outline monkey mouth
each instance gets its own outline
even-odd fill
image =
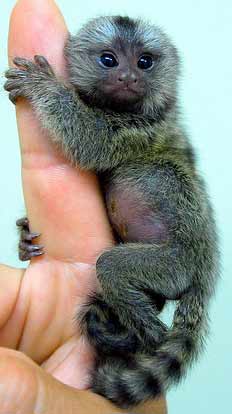
[[[142,94],[137,90],[135,90],[132,88],[128,86],[125,86],[120,88],[116,88],[112,91],[112,95],[113,99],[120,101],[130,101],[128,102],[134,101],[134,102],[139,100],[142,98]]]
[[[102,90],[105,95],[106,96],[110,99],[111,99],[119,101],[137,101],[143,98],[144,93],[144,89],[138,86],[139,85],[135,86],[130,84],[117,85],[113,83],[107,84],[106,82],[103,86],[102,84]]]

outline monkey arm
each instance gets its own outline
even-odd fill
[[[19,68],[11,68],[6,73],[7,81],[4,88],[9,92],[9,98],[15,103],[19,97],[23,97],[29,100],[34,108],[41,122],[43,127],[49,131],[53,140],[61,146],[67,157],[74,164],[78,164],[83,168],[101,171],[114,167],[124,160],[128,159],[132,153],[134,155],[141,153],[142,149],[150,144],[150,139],[149,134],[143,133],[140,138],[136,137],[126,129],[127,134],[126,139],[123,133],[123,128],[126,122],[122,122],[121,117],[115,117],[112,123],[112,116],[100,110],[90,108],[81,100],[76,92],[71,86],[67,86],[56,78],[52,68],[44,57],[36,55],[33,62],[22,58],[15,58],[14,63]],[[122,132],[118,133],[120,129]]]

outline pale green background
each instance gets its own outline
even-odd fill
[[[181,87],[181,94],[184,110],[184,119],[198,152],[199,168],[204,172],[215,208],[221,241],[222,261],[222,276],[215,299],[211,308],[212,329],[206,353],[182,385],[168,394],[169,414],[194,414],[231,412],[231,402],[229,393],[232,393],[232,339],[231,306],[232,300],[231,217],[232,213],[231,190],[232,115],[231,111],[232,91],[232,5],[231,0],[191,0],[164,0],[156,1],[143,0],[137,3],[133,0],[115,0],[111,1],[101,0],[90,1],[68,0],[59,0],[58,3],[66,18],[70,31],[74,32],[79,25],[90,17],[103,14],[125,13],[134,16],[144,16],[164,27],[172,37],[180,49],[183,60],[183,75]],[[12,265],[19,265],[16,253],[17,237],[14,224],[15,220],[23,214],[23,201],[20,177],[20,164],[14,111],[1,87],[0,94],[0,114],[1,126],[0,155],[0,169],[1,209],[0,218],[1,238],[0,261]],[[7,65],[6,50],[8,19],[14,0],[1,1],[0,14],[0,69],[1,75]],[[1,76],[1,84],[5,80]]]

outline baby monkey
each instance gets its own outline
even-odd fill
[[[110,221],[118,242],[116,246],[102,253],[96,264],[96,273],[102,289],[90,298],[81,318],[82,327],[97,354],[96,363],[92,378],[92,389],[122,407],[128,407],[158,396],[167,390],[170,385],[180,381],[201,350],[207,330],[207,315],[208,303],[214,292],[218,273],[218,258],[217,239],[212,211],[203,182],[196,169],[193,149],[180,122],[177,101],[177,85],[179,73],[179,60],[177,50],[164,32],[157,27],[128,17],[114,16],[94,19],[87,23],[76,36],[69,35],[64,50],[68,73],[67,80],[58,79],[53,69],[44,56],[35,56],[33,61],[19,57],[14,58],[15,67],[7,71],[5,88],[9,93],[9,98],[15,103],[19,97],[27,98],[44,127],[72,164],[96,172],[100,180]],[[26,259],[42,253],[41,249],[28,243],[36,235],[29,233],[27,219],[17,222],[22,227],[21,258]],[[159,314],[167,301],[177,301],[172,326],[168,328],[159,318]]]

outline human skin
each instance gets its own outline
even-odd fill
[[[78,331],[73,319],[79,306],[84,303],[87,295],[97,284],[94,269],[95,260],[104,249],[114,243],[97,180],[93,174],[72,168],[53,147],[34,116],[31,108],[27,102],[20,100],[16,108],[22,159],[22,177],[26,208],[32,231],[42,232],[39,242],[45,246],[46,255],[32,260],[26,270],[0,266],[0,301],[1,305],[0,320],[0,414],[49,414],[67,414],[75,412],[83,414],[105,414],[127,412],[119,409],[106,400],[88,390],[89,380],[89,371],[92,366],[94,355],[90,347]],[[35,54],[45,55],[54,66],[59,74],[65,74],[62,52],[67,30],[62,16],[53,0],[19,0],[12,12],[9,35],[9,57],[20,56],[31,57]],[[166,414],[166,400],[162,399],[134,408],[133,413],[147,413]]]

